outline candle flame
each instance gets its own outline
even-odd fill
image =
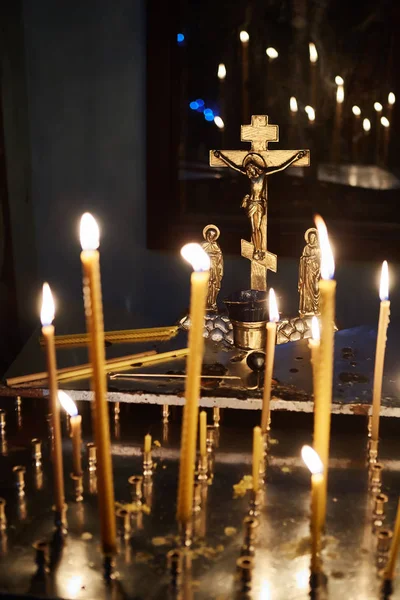
[[[292,96],[290,99],[290,108],[291,112],[297,112],[298,110],[298,105],[297,100],[296,98]]]
[[[275,293],[273,288],[270,288],[269,293],[269,321],[277,323],[279,320],[279,314],[276,297]]]
[[[361,114],[361,110],[359,106],[355,105],[352,107],[352,111],[355,116],[360,116]]]
[[[380,120],[381,124],[386,128],[388,128],[390,125],[390,123],[388,119],[384,116],[382,116]]]
[[[239,33],[240,41],[244,44],[248,43],[249,41],[249,35],[247,31],[243,30]]]
[[[342,85],[338,85],[337,90],[336,97],[337,103],[341,104],[344,100],[344,86]]]
[[[374,104],[374,108],[376,112],[381,112],[383,109],[383,107],[381,103],[379,102],[375,102]]]
[[[363,128],[365,132],[369,132],[371,128],[371,123],[369,119],[367,118],[366,117],[363,121]]]
[[[218,78],[223,80],[226,76],[226,68],[224,63],[220,63],[218,66],[218,70],[217,74]]]
[[[301,452],[301,455],[304,462],[312,474],[323,474],[323,464],[317,452],[311,447],[307,445],[303,445]]]
[[[224,123],[223,119],[219,116],[215,116],[214,118],[214,122],[216,126],[220,129],[224,129]]]
[[[309,45],[309,54],[310,62],[314,64],[317,62],[318,58],[318,53],[315,44],[312,42],[310,42]]]
[[[314,315],[312,318],[311,329],[312,335],[312,339],[316,341],[319,341],[320,339],[320,330],[318,318]]]
[[[194,271],[205,271],[209,270],[210,266],[210,260],[209,256],[199,244],[195,243],[189,243],[181,248],[181,254],[184,259],[192,265]]]
[[[341,86],[345,85],[344,84],[344,80],[341,76],[337,76],[336,75],[335,80],[336,85]]]
[[[82,250],[96,250],[99,246],[99,229],[96,221],[93,216],[89,213],[84,213],[81,218],[80,225],[80,239]]]
[[[332,251],[325,222],[324,221],[321,216],[317,215],[315,217],[315,223],[317,227],[318,231],[319,242],[321,251],[321,273],[322,279],[332,279],[334,275],[335,265]]]
[[[396,99],[395,94],[392,92],[391,91],[388,95],[388,101],[389,105],[393,105],[395,103]]]
[[[48,283],[44,283],[42,290],[42,304],[40,317],[41,319],[42,326],[46,326],[51,325],[54,319],[55,313],[55,308],[53,296],[50,287]]]
[[[310,106],[309,108],[308,106],[308,110],[307,112],[308,118],[310,122],[314,122],[315,120],[315,112],[314,108]]]
[[[70,396],[65,392],[59,389],[58,394],[58,399],[60,403],[66,412],[72,417],[77,416],[78,414],[77,406]]]
[[[272,60],[276,59],[279,55],[278,51],[274,48],[273,47],[269,47],[266,49],[266,53],[268,57]]]
[[[382,265],[380,283],[380,289],[379,294],[381,302],[389,299],[389,281],[388,264],[386,260],[382,262]]]

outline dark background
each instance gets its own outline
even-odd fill
[[[246,17],[246,4],[224,3],[155,3],[136,0],[39,1],[14,1],[1,4],[1,83],[2,113],[0,188],[3,226],[1,235],[0,318],[0,372],[5,368],[38,323],[39,294],[43,280],[48,280],[57,298],[57,332],[80,331],[84,328],[79,254],[78,223],[83,211],[92,211],[101,226],[102,272],[106,329],[171,324],[184,313],[188,303],[189,271],[177,252],[180,241],[170,223],[182,224],[187,236],[199,240],[210,215],[194,221],[191,232],[183,216],[174,211],[179,203],[177,171],[181,130],[186,119],[201,116],[181,107],[180,80],[171,76],[182,66],[173,58],[184,49],[176,43],[177,30],[186,31],[187,50],[203,24],[208,23],[208,33],[193,55],[192,94],[214,97],[218,62],[235,60],[238,50],[238,29],[253,26],[261,25],[257,10]],[[378,231],[373,262],[338,260],[338,315],[354,315],[354,324],[376,321],[377,310],[376,278],[388,237]],[[362,48],[358,38],[351,42],[352,54],[362,65],[365,94],[375,82],[383,101],[388,87],[397,93],[397,80],[387,81],[380,60],[387,65],[391,33],[396,32],[396,3],[392,2],[390,14],[383,10],[385,3],[364,5],[369,34]],[[303,223],[294,224],[298,231],[296,246],[290,248],[291,258],[278,258],[278,273],[268,279],[276,288],[285,314],[297,314],[297,268],[303,244]],[[346,80],[352,81],[342,61],[344,49],[330,42],[343,25],[351,27],[350,3],[331,1],[328,20],[332,31],[332,38],[322,37],[328,80],[338,67]],[[230,230],[222,228],[221,245],[225,253],[225,275],[221,296],[248,285],[249,265],[239,257],[237,245],[229,249]],[[197,120],[199,129],[181,150],[197,152],[201,141],[204,151],[215,143],[216,126]],[[272,19],[267,33],[278,37],[270,44],[285,48],[287,24],[276,28]],[[290,2],[262,3],[274,15],[279,4],[278,18],[288,10]],[[146,39],[150,24],[158,33],[158,44],[149,50]],[[335,223],[334,240],[339,258],[344,242]],[[234,226],[239,237],[248,231],[244,216]],[[392,169],[396,167],[396,136],[393,130],[391,154]],[[158,136],[152,137],[145,125],[149,119],[158,126]],[[163,245],[163,232],[173,232],[175,245]],[[232,144],[239,149],[239,131],[232,123]],[[277,99],[276,121],[284,128]],[[226,34],[225,39],[215,28],[221,24]],[[236,192],[231,201],[241,202]],[[190,23],[199,25],[192,33]],[[343,204],[350,213],[348,199]],[[319,4],[301,3],[314,8]],[[276,245],[270,249],[281,254]],[[158,104],[153,93],[158,90]]]

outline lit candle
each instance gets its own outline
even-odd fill
[[[335,79],[335,84],[338,86],[343,86],[344,84],[344,79],[340,76],[336,76]]]
[[[376,139],[375,154],[375,158],[376,164],[379,164],[380,160],[380,119],[383,108],[382,104],[379,102],[375,102],[374,105],[374,109],[376,112]]]
[[[253,432],[253,445],[252,468],[252,475],[253,491],[256,495],[259,490],[259,479],[260,467],[262,452],[262,444],[261,427],[254,427]]]
[[[388,95],[388,104],[387,108],[388,108],[389,121],[393,120],[392,119],[392,114],[394,105],[396,101],[395,93],[391,92]]]
[[[297,134],[296,130],[297,126],[297,120],[298,106],[297,99],[293,96],[291,97],[290,98],[289,104],[290,112],[290,140],[295,144],[296,142]]]
[[[380,120],[381,125],[384,127],[383,146],[383,152],[382,161],[383,165],[387,165],[390,134],[390,123],[388,119],[384,116],[382,116]]]
[[[388,561],[384,573],[384,580],[391,580],[394,578],[394,574],[396,563],[397,556],[400,544],[400,498],[398,504],[394,531],[391,546]]]
[[[99,245],[99,230],[96,222],[92,215],[86,213],[81,217],[80,232],[80,237],[82,249],[81,258],[83,273],[83,291],[87,328],[89,335],[89,355],[92,366],[92,387],[94,392],[93,417],[95,439],[97,450],[97,476],[102,550],[105,555],[115,554],[116,550],[116,528],[111,447],[106,385],[104,331],[100,273],[99,253],[97,249]]]
[[[218,66],[217,76],[219,80],[219,89],[220,107],[221,107],[220,111],[224,119],[226,119],[226,106],[225,89],[226,85],[225,82],[227,71],[226,73],[226,68],[224,63],[220,63]],[[219,129],[224,130],[224,121],[220,116],[215,116],[214,121]]]
[[[368,118],[364,118],[363,121],[363,128],[365,140],[364,145],[364,153],[363,151],[365,163],[368,163],[369,159],[368,145],[367,141],[369,137],[371,128],[371,122]]]
[[[325,523],[328,473],[332,393],[333,371],[334,337],[335,305],[336,282],[333,278],[335,266],[326,226],[322,218],[318,214],[315,218],[321,251],[321,279],[319,283],[320,296],[321,324],[321,332],[318,365],[316,375],[316,396],[315,403],[319,411],[318,420],[315,420],[314,441],[314,448],[322,460],[324,471],[324,480],[322,496],[322,523]]]
[[[207,415],[206,411],[201,411],[200,414],[200,432],[199,436],[200,448],[200,456],[205,458],[206,454],[207,431]]]
[[[81,417],[78,413],[76,405],[69,395],[61,389],[58,393],[58,399],[64,409],[70,417],[70,423],[73,454],[73,475],[78,476],[82,475],[81,458],[81,447],[82,443],[81,432]]]
[[[314,107],[318,106],[317,105],[317,69],[318,53],[315,45],[312,41],[309,44],[310,74],[311,90],[311,102]]]
[[[379,424],[382,389],[382,384],[387,336],[387,330],[389,322],[390,311],[389,290],[388,264],[385,260],[382,265],[379,296],[381,300],[376,348],[374,377],[372,411],[371,439],[377,443],[379,439]]]
[[[272,47],[268,47],[266,50],[267,61],[266,70],[266,75],[267,76],[263,77],[264,81],[264,99],[265,107],[269,107],[271,101],[269,93],[271,86],[271,81],[274,83],[275,78],[274,73],[274,68],[272,64],[275,62],[279,55],[278,51]]]
[[[151,452],[152,441],[152,437],[150,434],[146,434],[144,438],[144,453],[147,454]]]
[[[343,80],[339,75],[334,79],[337,84],[336,97],[336,101],[335,116],[333,138],[333,162],[338,162],[340,157],[341,130],[342,126],[342,113],[344,98],[344,84]]]
[[[263,435],[268,432],[270,420],[270,410],[271,394],[273,373],[275,349],[276,340],[277,324],[279,320],[279,314],[274,290],[270,287],[269,294],[269,321],[266,326],[267,332],[266,349],[265,370],[261,424],[261,428]]]
[[[49,286],[46,282],[43,286],[43,296],[41,312],[42,333],[45,341],[47,364],[49,388],[50,409],[52,424],[53,439],[52,450],[53,473],[55,502],[55,521],[57,526],[61,525],[63,520],[64,506],[64,481],[62,451],[62,442],[59,405],[57,393],[56,358],[54,336],[54,327],[52,323],[54,319],[55,311],[54,303],[51,291]]]
[[[303,446],[301,453],[305,463],[311,472],[311,518],[310,522],[311,542],[311,572],[315,574],[320,571],[320,562],[321,532],[323,524],[322,519],[322,504],[324,475],[323,477],[324,470],[322,462],[317,453],[309,446]]]
[[[204,318],[209,278],[210,259],[208,255],[199,244],[188,244],[180,250],[183,257],[192,264],[194,271],[191,276],[190,324],[189,337],[189,353],[187,361],[187,374],[185,384],[185,403],[183,411],[183,418],[181,440],[177,511],[177,518],[180,523],[183,534],[187,531],[192,514],[193,500],[194,470],[196,451],[198,412],[198,401],[200,393],[200,382],[204,344],[203,330],[204,326]]]
[[[312,327],[311,325],[312,338],[309,339],[308,343],[311,355],[311,360],[313,375],[314,401],[314,403],[317,396],[316,392],[317,378],[316,374],[317,372],[319,355],[320,339],[320,331],[318,319],[315,315],[312,318]],[[316,414],[316,406],[314,406],[314,414]]]
[[[358,142],[360,131],[360,124],[361,110],[359,106],[355,105],[352,108],[352,112],[354,117],[353,120],[352,144],[352,149],[353,163],[357,163],[359,158],[358,155]]]
[[[249,35],[247,31],[241,31],[239,35],[241,43],[242,53],[242,112],[243,122],[247,122],[250,118],[249,109],[249,62],[248,53],[249,39]]]

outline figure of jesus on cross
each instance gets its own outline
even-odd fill
[[[251,243],[242,239],[242,256],[251,260],[251,289],[266,290],[266,276],[267,268],[276,272],[276,256],[267,251],[267,177],[273,174],[284,170],[290,166],[309,166],[309,152],[305,150],[285,151],[286,150],[269,151],[267,147],[268,141],[278,141],[278,127],[274,125],[269,125],[267,116],[257,115],[252,117],[252,125],[242,126],[241,137],[242,141],[252,141],[252,147],[250,152],[242,151],[229,151],[223,152],[216,150],[210,152],[210,166],[227,166],[249,178],[251,187],[250,193],[245,196],[242,202],[242,206],[250,220],[252,230]]]

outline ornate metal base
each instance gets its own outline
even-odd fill
[[[217,312],[209,312],[205,314],[204,331],[203,336],[215,343],[221,343],[229,347],[233,346],[233,327],[229,317],[225,314],[220,314]],[[179,323],[181,328],[188,331],[190,327],[190,319],[188,315],[181,319]]]

